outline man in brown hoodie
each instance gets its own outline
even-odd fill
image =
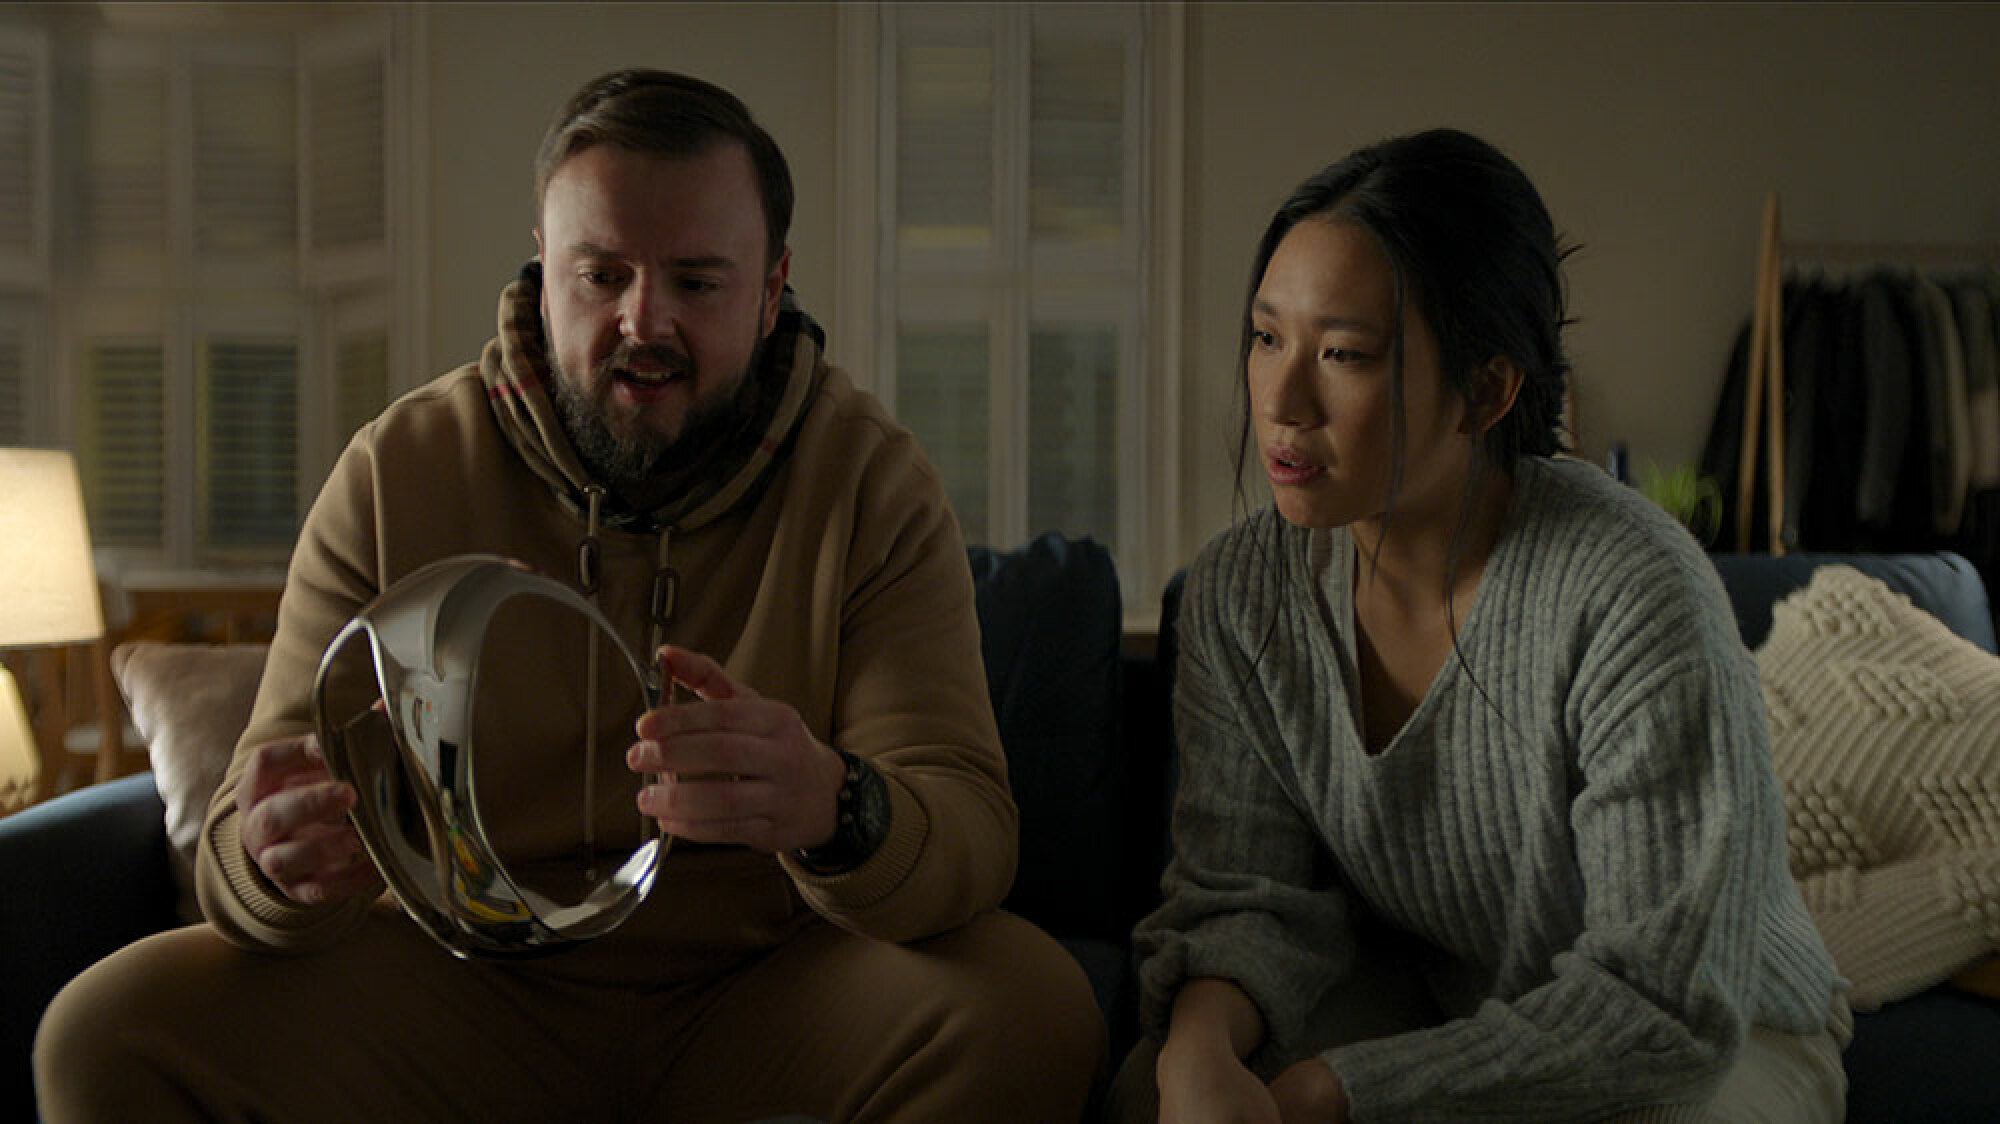
[[[822,335],[786,289],[791,185],[782,154],[735,97],[702,81],[655,71],[621,71],[586,84],[548,130],[536,163],[539,256],[501,294],[498,334],[479,359],[407,395],[355,435],[302,527],[256,708],[204,825],[196,879],[208,923],[142,940],[79,976],[50,1007],[36,1044],[37,1091],[47,1120],[746,1120],[797,1113],[829,1120],[1056,1121],[1078,1117],[1101,1050],[1102,1027],[1082,971],[1047,935],[996,909],[1013,877],[1018,824],[981,669],[970,576],[959,530],[935,473],[909,433],[822,357]],[[328,773],[312,731],[308,697],[323,648],[381,590],[428,562],[469,551],[504,555],[574,583],[694,701],[647,712],[601,767],[630,770],[639,811],[677,839],[648,898],[617,931],[558,955],[522,963],[454,959],[395,907],[347,818],[357,794]],[[567,629],[483,654],[483,697],[511,700],[505,736],[481,747],[480,804],[505,810],[509,846],[533,856],[576,850],[586,832],[568,782],[578,762],[537,682],[585,660],[583,634]]]

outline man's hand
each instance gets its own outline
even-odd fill
[[[1160,1095],[1160,1124],[1289,1124],[1289,1118],[1282,1116],[1270,1089],[1220,1041],[1170,1034],[1157,1059],[1156,1080]]]
[[[730,679],[712,659],[686,649],[667,647],[659,655],[666,678],[692,689],[699,701],[659,707],[644,714],[637,724],[638,741],[627,753],[628,766],[651,779],[638,798],[640,811],[657,819],[664,833],[698,842],[741,844],[769,854],[822,845],[835,835],[837,798],[845,770],[839,756],[812,736],[795,710],[783,702],[765,699]]]
[[[1346,1124],[1349,1118],[1349,1106],[1344,1087],[1337,1073],[1318,1058],[1307,1058],[1286,1068],[1270,1085],[1270,1092],[1276,1104],[1283,1124]]]
[[[305,735],[266,743],[252,750],[237,789],[239,835],[245,851],[265,877],[289,899],[301,905],[314,906],[345,900],[362,893],[380,893],[381,879],[347,816],[357,796],[349,785],[331,779],[315,736]]]

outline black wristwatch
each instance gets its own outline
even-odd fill
[[[813,873],[823,875],[840,873],[858,868],[878,850],[887,837],[890,825],[891,809],[886,783],[878,772],[866,762],[838,747],[831,747],[842,759],[845,771],[837,799],[836,829],[831,839],[819,846],[801,849],[794,854],[800,864]]]

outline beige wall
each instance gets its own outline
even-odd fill
[[[1585,246],[1570,267],[1580,452],[1599,459],[1614,437],[1629,441],[1637,463],[1698,458],[1735,330],[1747,313],[1761,205],[1767,190],[1781,193],[1788,237],[1803,241],[2000,242],[2000,5],[1326,5],[1198,4],[1189,14],[1188,278],[1183,543],[1189,553],[1230,518],[1229,418],[1235,334],[1254,239],[1295,182],[1357,146],[1383,136],[1446,123],[1480,133],[1510,153],[1539,185],[1560,229]]]
[[[1698,456],[1734,332],[1748,306],[1759,212],[1767,190],[1783,194],[1788,236],[1801,240],[2000,243],[2000,5],[1191,4],[1187,10],[1186,318],[1180,562],[1230,519],[1234,335],[1252,243],[1271,210],[1298,180],[1362,142],[1445,123],[1479,132],[1515,156],[1542,189],[1561,230],[1584,246],[1570,270],[1581,452],[1598,459],[1614,437],[1663,466]],[[496,289],[531,252],[528,175],[535,144],[548,117],[581,80],[615,66],[645,64],[689,70],[739,92],[785,147],[800,189],[793,236],[795,285],[829,319],[835,278],[836,12],[830,5],[463,5],[431,5],[426,19],[432,368],[463,361],[491,334]]]
[[[786,153],[796,183],[792,281],[809,308],[824,305],[834,278],[833,232],[835,9],[825,4],[475,4],[426,5],[430,275],[429,369],[435,372],[471,359],[494,333],[497,295],[501,287],[533,253],[532,160],[544,128],[566,99],[588,78],[623,66],[650,66],[684,71],[720,84],[743,98]]]

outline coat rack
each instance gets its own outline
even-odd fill
[[[1769,428],[1766,444],[1768,551],[1777,556],[1785,552],[1782,534],[1785,507],[1784,384],[1782,313],[1782,269],[1779,234],[1780,214],[1778,194],[1772,191],[1766,198],[1761,228],[1745,392],[1744,439],[1738,465],[1735,546],[1738,551],[1752,551],[1752,513],[1756,481],[1755,474],[1760,433]]]
[[[1783,347],[1782,286],[1786,259],[1849,263],[1853,265],[1954,266],[1977,264],[2000,267],[2000,243],[1830,242],[1786,242],[1781,236],[1779,195],[1768,193],[1762,218],[1745,385],[1744,421],[1738,470],[1733,548],[1739,551],[1758,551],[1753,518],[1758,450],[1763,447],[1768,497],[1764,549],[1775,556],[1785,553],[1784,520],[1786,490],[1784,409],[1786,382]]]

